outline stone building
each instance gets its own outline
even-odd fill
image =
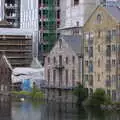
[[[84,26],[84,83],[87,88],[88,88],[89,92],[90,93],[91,93],[97,88],[104,88],[109,96],[112,96],[112,100],[116,100],[116,90],[119,90],[120,88],[119,79],[120,81],[120,73],[119,69],[120,63],[120,56],[119,52],[120,48],[120,7],[115,5],[110,6],[102,7],[104,6],[98,6],[91,15],[87,21]]]
[[[10,91],[11,89],[11,82],[12,84],[11,79],[12,67],[8,60],[7,59],[5,55],[2,55],[1,59],[0,57],[0,92],[5,92],[3,93],[7,92],[6,93]]]
[[[73,102],[74,102],[74,100],[71,94],[71,90],[76,86],[78,82],[81,83],[82,81],[82,67],[83,55],[82,46],[83,48],[82,41],[82,37],[80,36],[62,36],[56,43],[55,45],[45,60],[45,79],[47,80],[46,93],[49,99],[53,99],[58,100],[60,97],[62,101]]]

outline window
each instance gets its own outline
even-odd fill
[[[101,36],[101,31],[99,29],[98,34],[98,38],[102,37]]]
[[[106,77],[106,87],[111,87],[111,77],[112,76],[108,75]]]
[[[85,47],[85,53],[88,53],[88,47]]]
[[[116,67],[115,66],[116,64],[116,60],[114,58],[112,61],[112,66]]]
[[[112,35],[110,30],[108,30],[106,34],[106,38],[107,42],[111,41]]]
[[[84,75],[84,80],[87,81],[88,81],[88,75],[86,75],[88,74]]]
[[[107,90],[107,94],[110,98],[111,94],[110,90]]]
[[[116,35],[117,31],[115,30],[116,29],[112,30],[112,40],[114,40],[114,38],[115,38],[117,34]]]
[[[50,57],[48,57],[48,64],[50,64]]]
[[[111,55],[111,47],[112,46],[108,45],[106,47],[106,56],[110,57]]]
[[[116,81],[116,75],[112,75],[112,83],[115,83]]]
[[[59,43],[59,47],[61,50],[62,46],[62,40],[60,38]]]
[[[89,75],[89,85],[92,86],[93,86],[93,75]]]
[[[98,45],[98,52],[100,52],[100,45]]]
[[[74,65],[75,61],[75,56],[72,56],[72,62]]]
[[[100,74],[98,74],[98,81],[100,81]]]
[[[78,5],[79,4],[79,0],[74,0],[74,5]]]
[[[48,84],[49,86],[50,78],[50,71],[49,68],[47,72],[48,76]]]
[[[88,70],[89,72],[93,72],[93,61],[89,61],[89,66]]]
[[[66,64],[68,64],[68,57],[66,57]]]
[[[62,65],[62,56],[60,54],[59,59],[59,64]]]
[[[68,86],[68,70],[65,70],[66,79],[65,77],[66,81],[66,86]]]
[[[112,45],[112,52],[115,52],[116,50],[116,45]]]
[[[89,57],[93,57],[93,47],[90,47],[89,50]]]
[[[56,57],[53,58],[53,62],[55,65],[56,61]]]
[[[102,18],[100,14],[98,14],[97,17],[97,24],[100,24],[102,20]]]
[[[74,87],[75,84],[75,70],[72,70],[72,81]]]
[[[98,61],[98,67],[100,67],[100,58]]]
[[[85,61],[85,66],[88,66],[88,61]]]
[[[106,60],[106,71],[110,71],[111,69],[111,61],[110,60]]]
[[[114,90],[112,90],[112,100],[115,101],[116,99],[116,91]]]
[[[53,82],[55,85],[56,77],[56,70],[53,70]]]

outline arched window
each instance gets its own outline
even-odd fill
[[[97,23],[100,24],[102,19],[101,15],[99,13],[97,16]]]

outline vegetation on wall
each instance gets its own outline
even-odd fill
[[[84,103],[84,105],[90,106],[94,106],[97,107],[95,106],[100,107],[100,105],[106,104],[110,104],[111,102],[110,98],[107,96],[104,90],[104,89],[101,88],[97,88],[95,92],[90,96],[88,98]]]
[[[88,97],[88,93],[86,89],[80,84],[78,84],[78,86],[74,89],[73,93],[77,98],[77,104],[81,105],[84,100]]]

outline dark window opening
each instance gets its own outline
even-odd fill
[[[78,5],[79,4],[79,0],[74,0],[74,5]]]

